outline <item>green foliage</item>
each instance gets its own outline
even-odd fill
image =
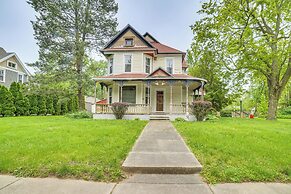
[[[186,120],[185,119],[181,117],[179,117],[175,118],[175,121],[178,122],[186,122]]]
[[[24,115],[26,116],[30,115],[30,105],[29,98],[28,97],[24,97],[24,106],[23,104],[24,108]]]
[[[45,97],[40,95],[39,97],[38,95],[38,115],[45,115],[47,114],[46,101]]]
[[[220,116],[223,117],[232,117],[232,110],[226,110],[228,109],[220,111]]]
[[[88,77],[86,72],[90,72],[90,67],[85,58],[98,49],[102,48],[107,41],[116,34],[117,21],[115,15],[118,9],[118,5],[114,0],[98,1],[65,1],[63,0],[56,2],[52,0],[42,1],[29,0],[28,2],[38,15],[33,23],[34,35],[40,48],[39,53],[39,61],[31,65],[39,69],[38,82],[51,85],[55,84],[68,88],[73,92],[77,92],[80,97],[79,102],[80,108],[84,108],[84,102],[82,96],[84,96],[84,91],[88,89],[87,84]],[[90,84],[90,91],[92,91],[92,87]],[[89,83],[92,82],[91,76]]]
[[[46,99],[46,104],[47,114],[53,115],[55,113],[54,106],[53,97],[51,96],[47,96]]]
[[[14,101],[12,93],[5,87],[2,87],[3,102],[2,106],[1,110],[2,108],[2,115],[5,116],[13,116],[15,112],[16,109],[14,105]]]
[[[194,51],[199,51],[203,53],[199,56],[205,56],[207,52],[211,51],[215,57],[215,61],[218,66],[224,65],[224,70],[236,73],[240,71],[243,76],[250,78],[262,78],[267,84],[268,113],[267,118],[271,120],[276,119],[277,108],[279,99],[291,76],[291,67],[290,52],[291,48],[290,43],[290,35],[291,31],[290,14],[291,5],[289,0],[275,1],[271,0],[251,1],[241,0],[243,1],[231,0],[214,1],[210,0],[202,4],[202,9],[198,12],[204,16],[191,27],[194,33],[194,44],[193,42]],[[235,79],[239,82],[243,79]],[[213,59],[206,57],[211,61]]]
[[[5,91],[4,86],[0,85],[0,115],[3,115],[3,110],[5,103]]]
[[[93,114],[86,111],[79,111],[81,112],[77,112],[65,115],[68,116],[66,117],[77,119],[92,118],[93,118]]]
[[[111,108],[116,119],[122,119],[128,109],[128,104],[126,103],[116,102],[111,104]]]
[[[61,114],[63,115],[68,113],[68,99],[65,99],[61,100]]]
[[[39,110],[38,103],[38,99],[36,95],[30,95],[29,98],[30,110],[30,114],[36,115],[37,113],[38,115]]]
[[[62,102],[59,100],[58,100],[56,105],[55,114],[57,115],[61,115],[62,109]]]
[[[210,112],[212,107],[212,103],[208,101],[195,101],[190,105],[191,113],[192,114],[196,117],[197,121],[203,121],[206,117],[209,112]]]

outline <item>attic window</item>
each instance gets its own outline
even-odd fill
[[[16,63],[15,63],[8,61],[7,66],[11,68],[16,69]]]
[[[125,39],[125,46],[133,46],[133,39],[132,38],[129,38]]]

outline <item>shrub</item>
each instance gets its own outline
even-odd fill
[[[47,111],[46,105],[46,101],[45,97],[41,96],[39,96],[38,99],[38,115],[46,115]]]
[[[141,119],[139,118],[134,118],[134,120],[139,121]]]
[[[291,115],[291,106],[284,108],[280,110],[279,109],[279,114],[282,115]]]
[[[223,117],[232,117],[232,110],[223,110],[220,112],[220,116]]]
[[[197,121],[203,121],[207,115],[210,111],[212,107],[212,103],[208,101],[194,101],[190,106],[191,110],[191,114],[192,114],[196,117]]]
[[[53,98],[51,96],[47,96],[46,98],[46,102],[47,114],[51,114],[50,115],[54,114],[55,110],[54,109]]]
[[[3,116],[13,116],[16,109],[15,108],[12,94],[11,93],[7,88],[3,87],[3,95],[4,99],[2,108],[2,112]]]
[[[186,122],[186,120],[185,119],[181,117],[179,117],[175,118],[175,121],[178,122]]]
[[[114,102],[116,103],[112,103],[111,106],[112,106],[111,108],[116,119],[122,119],[128,109],[128,104],[126,103]]]
[[[39,109],[38,106],[38,100],[36,95],[32,95],[30,96],[29,97],[30,110],[30,114],[38,114]]]
[[[85,111],[81,111],[79,112],[68,114],[67,113],[66,117],[77,119],[92,118],[93,118],[93,114],[89,112]]]

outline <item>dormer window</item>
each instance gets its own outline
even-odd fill
[[[10,68],[16,69],[17,65],[16,63],[9,61],[8,60],[7,66]]]
[[[133,38],[128,38],[126,39],[125,40],[125,46],[129,47],[132,46],[133,46]]]

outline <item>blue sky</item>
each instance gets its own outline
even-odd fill
[[[189,26],[195,22],[200,17],[196,12],[200,9],[201,5],[200,1],[194,0],[117,0],[119,6],[119,10],[117,16],[119,24],[118,29],[122,29],[125,25],[129,23],[141,33],[149,32],[162,43],[167,44],[175,48],[185,51],[190,47],[193,35]],[[35,19],[35,12],[26,2],[26,0],[0,0],[0,46],[10,52],[16,52],[17,54],[24,63],[30,63],[36,61],[38,58],[38,47],[34,39],[32,26],[30,21]]]

